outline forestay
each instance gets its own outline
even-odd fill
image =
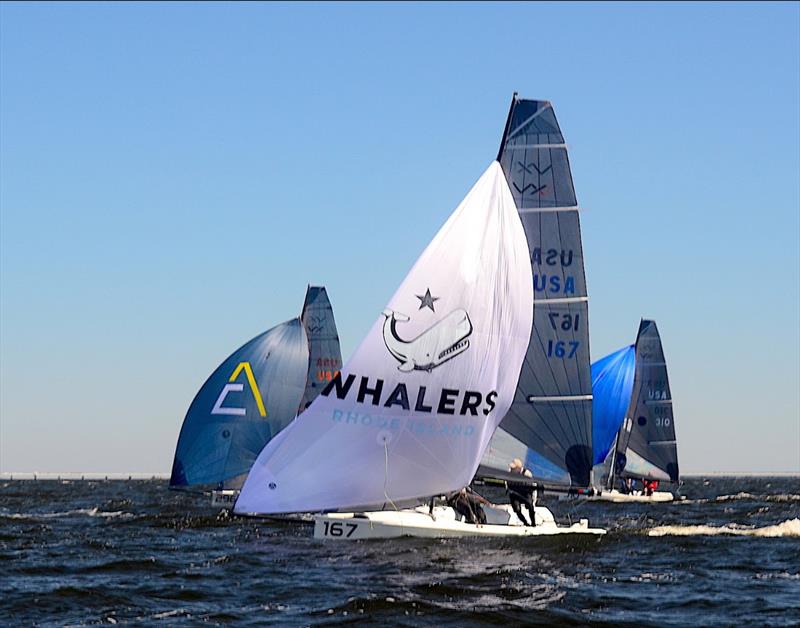
[[[588,303],[578,211],[566,146],[550,102],[519,99],[514,95],[498,157],[507,179],[525,231],[529,252],[533,286],[533,326],[516,394],[511,408],[491,442],[483,462],[482,472],[490,476],[494,470],[505,471],[513,458],[521,458],[537,479],[550,483],[585,487],[589,485],[592,465],[592,398],[589,347]]]
[[[325,287],[308,286],[301,318],[309,342],[309,360],[306,387],[297,413],[300,413],[307,408],[340,369],[342,364],[339,338],[332,308]]]
[[[678,482],[679,475],[672,400],[663,348],[655,322],[651,320],[641,320],[635,350],[636,366],[632,397],[626,419],[617,439],[615,469],[619,476]]]
[[[177,444],[170,483],[171,488],[199,486],[238,488],[264,445],[294,419],[305,386],[309,355],[307,334],[298,318],[277,326],[251,340],[228,357],[212,374],[197,393],[186,415]]]
[[[276,439],[266,446],[251,470],[235,508],[238,513],[281,513],[343,509],[401,501],[455,490],[470,483],[489,438],[512,401],[531,328],[532,280],[525,237],[508,185],[498,163],[491,164],[415,264],[352,357],[321,395]]]

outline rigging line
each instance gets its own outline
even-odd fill
[[[419,444],[419,445],[424,451],[430,455],[430,459],[437,463],[445,473],[449,473],[449,470],[447,466],[417,437],[411,429],[405,429],[406,434]]]
[[[391,498],[389,497],[387,485],[388,485],[389,462],[388,457],[388,443],[387,439],[384,439],[385,463],[384,491],[384,496],[389,503],[394,507],[395,511],[399,513],[399,509]],[[401,531],[404,531],[403,523],[401,517],[400,519]]]

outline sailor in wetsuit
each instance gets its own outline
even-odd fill
[[[658,486],[658,480],[648,480],[642,479],[643,487],[642,494],[648,496],[652,496],[655,491],[657,490]]]
[[[529,483],[524,482],[516,483],[512,481],[507,481],[506,486],[511,505],[515,513],[525,526],[535,526],[535,486]],[[509,466],[509,471],[527,478],[532,478],[532,473],[524,467],[521,459],[514,459]],[[526,519],[522,511],[523,504],[527,507],[530,523]]]
[[[463,516],[466,523],[475,524],[486,524],[486,515],[482,505],[493,506],[490,502],[470,489],[469,487],[465,487],[446,496],[446,503],[459,515]]]
[[[620,479],[621,485],[621,492],[624,494],[633,494],[633,480],[634,479],[630,478],[623,479],[625,480]]]

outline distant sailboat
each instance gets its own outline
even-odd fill
[[[666,491],[656,491],[649,495],[622,491],[614,487],[624,488],[624,480],[651,480],[679,484],[679,474],[672,400],[661,339],[654,320],[641,320],[635,345],[623,348],[593,364],[595,417],[601,419],[595,430],[595,446],[599,455],[594,460],[604,472],[595,474],[607,476],[601,494],[593,499],[618,502],[648,502],[673,501],[673,493]]]
[[[331,305],[325,287],[308,286],[301,318],[308,339],[309,357],[306,387],[298,410],[298,414],[308,407],[341,368],[342,362],[338,333]]]
[[[283,323],[254,338],[233,353],[218,367],[201,388],[192,402],[183,423],[177,445],[169,488],[212,491],[212,505],[232,505],[249,470],[264,445],[285,428],[305,405],[310,403],[341,365],[341,356],[333,313],[324,287],[308,287],[302,317]]]
[[[514,95],[498,157],[510,187],[527,239],[533,283],[533,325],[516,393],[511,407],[492,438],[479,471],[481,477],[506,478],[509,462],[518,457],[530,471],[536,483],[555,489],[589,488],[592,465],[592,393],[590,369],[588,303],[581,238],[579,213],[565,141],[550,102],[520,99]]]
[[[348,363],[302,415],[264,448],[248,475],[234,510],[240,514],[269,514],[340,511],[315,517],[315,537],[345,539],[382,538],[406,535],[424,536],[602,534],[602,530],[589,529],[585,520],[570,527],[558,527],[547,509],[536,509],[541,526],[523,527],[509,508],[489,509],[488,525],[478,526],[457,520],[452,509],[401,508],[469,485],[493,432],[513,402],[533,322],[533,280],[528,246],[514,199],[499,162],[490,165],[415,264]]]

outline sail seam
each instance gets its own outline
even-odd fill
[[[583,302],[589,302],[589,296],[584,296],[582,297],[569,297],[549,299],[544,299],[536,300],[535,305],[556,304],[574,303]]]
[[[508,146],[508,140],[515,136],[518,133],[533,120],[540,115],[549,108],[552,107],[551,103],[547,102],[532,115],[524,121],[519,125],[511,132],[507,135],[506,142],[506,146]]]

